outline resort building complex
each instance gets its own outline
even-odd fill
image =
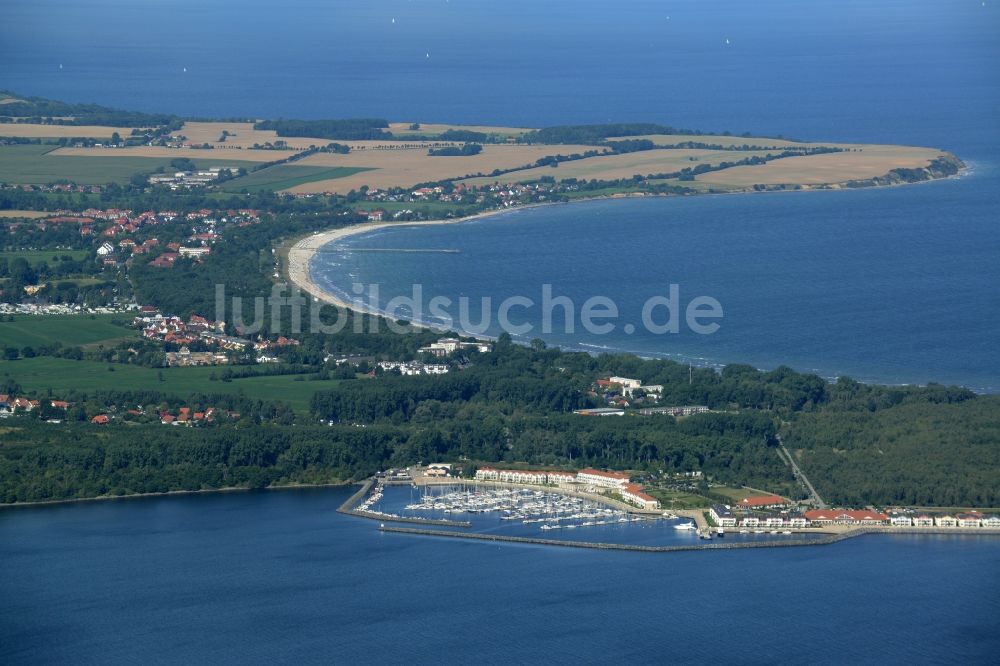
[[[554,485],[562,487],[574,486],[581,490],[593,492],[603,492],[610,491],[620,496],[622,500],[641,509],[654,510],[659,508],[659,501],[644,492],[641,485],[630,483],[630,477],[627,473],[617,472],[609,472],[588,468],[575,473],[559,471],[504,470],[486,467],[477,470],[475,476],[476,480],[537,485]]]

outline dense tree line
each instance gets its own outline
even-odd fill
[[[475,143],[467,143],[461,146],[450,146],[439,148],[432,148],[428,150],[428,155],[433,156],[470,156],[479,154],[482,150],[482,145]]]
[[[366,140],[391,138],[392,134],[385,129],[390,125],[386,119],[364,118],[362,119],[323,120],[267,120],[256,123],[253,128],[264,130],[274,130],[278,136],[287,137],[309,137],[339,140]]]
[[[53,124],[76,125],[93,125],[117,127],[151,127],[170,126],[175,129],[179,129],[183,121],[178,117],[171,114],[154,114],[116,109],[94,104],[76,104],[46,99],[41,97],[29,97],[5,91],[0,92],[18,100],[3,105],[3,115],[8,122],[21,117],[46,121]],[[0,117],[0,123],[5,121]]]
[[[588,465],[617,468],[664,469],[708,469],[726,482],[750,479],[759,484],[787,482],[787,473],[768,443],[775,426],[766,416],[708,415],[682,423],[630,420],[618,423],[572,416],[515,418],[501,416],[487,405],[475,405],[453,413],[447,405],[428,399],[409,425],[380,424],[367,427],[247,425],[245,419],[216,427],[183,428],[120,422],[106,427],[68,422],[56,425],[23,419],[5,434],[0,449],[0,501],[11,502],[236,486],[257,487],[280,483],[329,482],[363,477],[387,466],[465,458],[471,461],[512,461],[580,467]]]
[[[599,144],[611,137],[618,137],[660,134],[700,134],[700,132],[688,130],[681,130],[668,126],[655,123],[610,123],[606,124],[553,126],[532,131],[523,136],[523,141],[535,144]]]

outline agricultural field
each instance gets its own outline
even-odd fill
[[[25,346],[37,346],[58,342],[65,346],[81,346],[112,345],[123,339],[137,338],[139,334],[137,330],[124,327],[112,323],[112,319],[126,319],[127,315],[13,315],[14,321],[0,321],[0,347],[14,347],[19,349]],[[9,366],[11,362],[2,362],[0,366]]]
[[[492,135],[515,137],[530,132],[531,128],[521,128],[497,126],[444,124],[438,123],[419,123],[419,130],[413,130],[409,129],[413,123],[407,122],[390,122],[388,130],[395,135],[434,136],[449,130],[457,130],[477,132]]]
[[[0,210],[0,218],[12,219],[23,218],[27,218],[36,219],[50,216],[53,213],[44,211],[18,210]]]
[[[337,140],[311,137],[279,137],[276,131],[255,129],[251,122],[186,122],[173,136],[186,136],[186,142],[194,144],[209,143],[217,147],[230,146],[246,149],[251,148],[255,144],[273,143],[279,140],[294,148],[307,148],[311,145],[321,146]],[[409,130],[411,123],[407,122],[389,123],[388,131],[397,136],[434,136],[448,130],[465,130],[501,136],[518,136],[528,131],[527,129],[496,126],[441,124],[437,123],[421,123],[419,130]],[[229,133],[224,143],[218,142],[224,130]],[[340,143],[354,144],[358,142],[341,140]]]
[[[933,159],[946,154],[936,149],[899,146],[865,145],[848,152],[829,153],[785,158],[761,165],[741,166],[697,176],[697,180],[703,183],[744,187],[760,184],[765,185],[790,184],[813,185],[840,183],[851,180],[871,178],[884,175],[895,168],[925,168]]]
[[[484,177],[467,179],[462,182],[468,185],[483,185],[495,182],[508,183],[535,181],[543,177],[548,176],[561,180],[569,178],[607,180],[627,179],[637,174],[644,176],[660,173],[668,173],[705,164],[715,165],[725,162],[734,162],[754,156],[765,156],[772,153],[765,151],[749,151],[682,149],[655,149],[629,153],[594,157],[562,163],[557,167],[545,166],[513,172],[496,177]]]
[[[0,146],[0,182],[16,184],[44,184],[60,180],[67,180],[86,185],[106,184],[110,182],[125,183],[136,173],[152,172],[160,167],[171,170],[170,161],[181,156],[175,151],[164,157],[137,156],[128,149],[67,149],[53,150],[54,146],[27,144]],[[220,158],[214,155],[198,155],[198,166],[245,166],[241,161]],[[94,152],[84,154],[74,153],[73,150],[89,150]]]
[[[307,413],[312,395],[316,392],[333,388],[339,380],[310,381],[302,375],[281,375],[240,378],[227,381],[210,377],[221,377],[227,366],[170,368],[147,368],[138,366],[46,357],[37,357],[12,361],[0,361],[0,380],[10,379],[16,382],[26,391],[43,392],[51,388],[53,396],[62,396],[71,391],[117,390],[156,391],[184,398],[192,394],[242,394],[249,398],[283,402],[299,413]]]
[[[283,164],[270,167],[224,183],[219,189],[226,192],[256,192],[264,190],[278,191],[313,182],[327,180],[333,180],[350,176],[369,169],[358,167],[343,167],[301,166],[297,164]]]
[[[274,143],[279,140],[294,148],[307,148],[311,145],[321,146],[331,143],[330,139],[302,137],[279,137],[275,130],[259,130],[253,128],[253,122],[187,122],[171,136],[186,136],[186,143],[197,144],[207,143],[220,148],[232,148],[251,149],[254,144]],[[229,133],[225,142],[218,142],[224,130]],[[281,155],[282,152],[267,151],[272,155]]]
[[[788,148],[805,148],[827,146],[853,146],[857,144],[841,144],[826,142],[822,143],[814,142],[801,142],[792,140],[762,137],[749,137],[726,135],[710,135],[656,134],[610,138],[609,141],[637,140],[644,139],[649,140],[659,146],[671,146],[689,142],[700,143],[723,146],[729,148],[733,147],[750,146],[782,150]]]
[[[67,125],[16,123],[0,123],[0,136],[24,138],[78,138],[111,139],[113,133],[118,132],[121,137],[128,137],[131,133],[133,128],[101,126]]]
[[[294,153],[290,151],[240,149],[220,144],[217,148],[209,149],[187,148],[173,148],[158,146],[137,146],[121,148],[75,147],[63,147],[51,152],[54,157],[84,157],[105,159],[111,157],[125,157],[132,158],[169,160],[181,158],[187,158],[197,163],[199,167],[231,166],[250,168],[261,162],[271,162],[286,158]]]
[[[529,165],[544,157],[562,154],[583,153],[596,147],[581,145],[485,145],[480,154],[469,156],[428,156],[427,149],[431,144],[411,143],[390,149],[380,149],[379,146],[389,146],[388,142],[350,142],[352,152],[348,154],[322,153],[309,156],[296,163],[301,165],[320,166],[362,167],[370,170],[334,180],[325,180],[292,187],[288,191],[295,193],[336,192],[341,194],[368,184],[370,188],[412,187],[420,183],[431,182]],[[364,145],[362,149],[353,149],[354,145]]]

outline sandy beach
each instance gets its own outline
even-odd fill
[[[487,211],[466,217],[436,220],[400,222],[371,222],[315,233],[299,240],[290,247],[287,254],[287,279],[315,299],[328,304],[366,314],[381,315],[381,313],[355,303],[349,303],[319,286],[312,280],[309,268],[312,259],[316,252],[329,243],[352,236],[376,231],[382,228],[432,226],[451,224],[458,224],[530,208],[545,204],[533,204],[510,209]],[[416,326],[420,322],[411,322]]]
[[[357,303],[349,303],[319,286],[311,278],[309,267],[312,257],[326,244],[352,236],[392,227],[416,227],[463,223],[543,206],[561,205],[556,202],[541,202],[506,209],[490,210],[466,217],[421,221],[364,223],[316,233],[298,240],[288,249],[286,277],[289,281],[318,301],[364,314],[381,315],[382,313]],[[571,203],[635,197],[663,197],[672,195],[637,193],[625,193],[618,195],[606,195],[579,199]],[[748,188],[741,188],[733,191],[708,194],[699,194],[691,196],[726,196],[761,193]],[[872,186],[870,187],[898,187],[925,184],[939,179],[934,178],[929,181]],[[782,192],[789,195],[815,191],[833,191],[809,187],[802,190],[789,190]],[[963,164],[958,173],[947,178],[958,178],[968,174],[968,167]],[[419,322],[410,322],[416,326],[424,326]]]

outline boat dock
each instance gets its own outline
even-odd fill
[[[360,489],[349,497],[336,511],[342,514],[385,522],[397,522],[415,524],[467,528],[473,527],[471,522],[401,516],[369,510],[367,503],[361,503],[375,484],[375,479],[369,478],[362,485]]]

